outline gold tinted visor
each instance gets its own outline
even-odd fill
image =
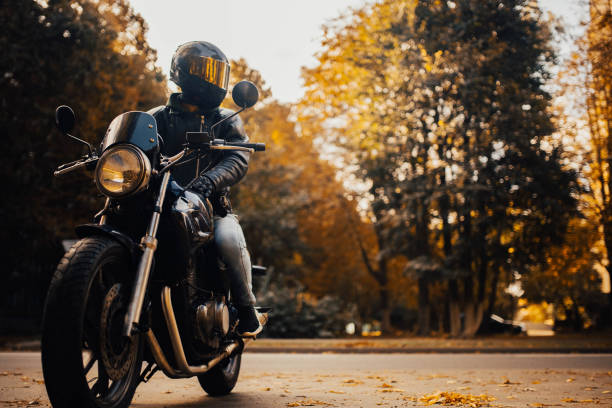
[[[190,61],[189,68],[189,74],[196,76],[203,80],[213,84],[220,88],[227,90],[230,72],[230,65],[222,61],[207,57],[195,57]]]

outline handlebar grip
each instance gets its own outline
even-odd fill
[[[266,147],[265,143],[245,143],[229,142],[224,144],[227,146],[232,146],[243,147],[252,149],[256,151],[265,151]]]

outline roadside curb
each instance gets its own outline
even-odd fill
[[[246,347],[245,353],[273,353],[296,354],[612,354],[612,348],[280,348]]]
[[[454,347],[438,348],[412,348],[390,347],[364,347],[360,348],[346,347],[260,347],[254,345],[245,349],[245,353],[274,354],[272,353],[281,354],[612,354],[612,347],[561,347],[557,348],[543,347],[522,348],[518,347],[512,348],[505,347],[461,348]],[[26,342],[10,344],[5,344],[0,348],[0,352],[35,352],[40,351],[40,341],[29,341]]]

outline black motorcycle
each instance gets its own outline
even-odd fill
[[[215,150],[264,151],[265,144],[231,143],[215,138],[213,130],[222,120],[206,131],[187,133],[184,150],[169,158],[160,153],[161,140],[154,117],[144,112],[127,112],[115,118],[109,126],[98,153],[90,144],[69,134],[74,126],[76,116],[68,106],[60,106],[56,112],[56,121],[63,134],[88,145],[89,153],[81,159],[58,167],[55,176],[83,168],[94,170],[96,186],[107,198],[104,207],[94,218],[94,223],[77,227],[76,232],[80,239],[63,257],[52,279],[45,304],[42,333],[42,365],[47,392],[53,407],[98,407],[112,408],[129,406],[138,384],[147,381],[160,369],[170,378],[197,377],[203,389],[211,396],[228,395],[238,379],[243,349],[250,340],[236,335],[237,311],[232,304],[225,268],[217,255],[213,239],[214,230],[212,203],[171,181],[172,169],[189,161],[200,159]],[[233,88],[232,96],[240,112],[254,105],[258,98],[257,87],[248,81],[242,81]],[[259,309],[261,324],[267,323],[268,310]],[[260,273],[266,268],[254,267],[254,272]]]

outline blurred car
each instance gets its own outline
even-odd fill
[[[500,316],[495,314],[491,314],[488,318],[484,318],[482,323],[478,331],[478,334],[523,334],[527,332],[523,323],[516,322],[509,320],[504,319]]]

